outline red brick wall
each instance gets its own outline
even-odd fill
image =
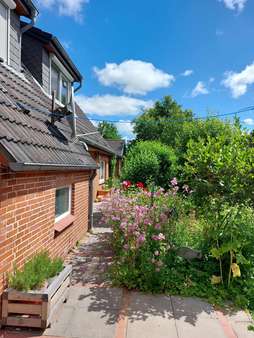
[[[37,252],[47,249],[52,256],[60,256],[65,257],[69,251],[82,236],[86,233],[88,225],[89,172],[55,173],[9,173],[2,168],[0,158],[0,295],[5,285],[6,277],[6,273],[12,270],[14,262],[19,268]],[[72,212],[75,217],[74,223],[64,230],[57,236],[55,236],[54,226],[55,222],[55,189],[58,187],[72,185]]]

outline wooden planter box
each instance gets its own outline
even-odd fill
[[[71,278],[72,266],[68,264],[59,275],[55,277],[48,287],[43,290],[36,291],[22,292],[11,289],[7,289],[2,296],[2,326],[12,326],[38,328],[45,329],[50,325],[53,315],[60,304],[67,300],[69,292]]]

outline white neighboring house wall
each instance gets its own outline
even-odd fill
[[[10,0],[0,0],[0,57],[3,58],[6,63],[10,62],[9,61],[9,55],[10,35],[10,10],[16,9],[16,5],[14,1]]]

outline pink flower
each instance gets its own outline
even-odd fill
[[[131,187],[132,183],[128,180],[126,180],[122,182],[122,185],[124,189],[129,189],[127,188]]]
[[[152,239],[156,241],[160,241],[165,240],[165,238],[164,234],[160,233],[159,235],[152,235]]]
[[[178,185],[178,182],[176,178],[174,177],[170,182],[173,187]]]
[[[138,244],[142,244],[145,240],[145,235],[144,234],[140,234],[137,240]]]
[[[127,226],[127,223],[126,222],[122,222],[120,225],[121,230],[125,230]]]
[[[113,216],[111,217],[112,221],[120,221],[120,217],[118,216]]]
[[[125,251],[128,251],[129,249],[129,245],[127,244],[126,243],[123,247]]]
[[[161,225],[158,223],[157,224],[156,223],[154,227],[156,228],[154,229],[160,230],[161,229]]]
[[[151,223],[149,219],[145,219],[144,222],[145,225],[150,225]]]
[[[158,239],[159,240],[165,240],[165,238],[164,234],[160,233],[159,232]]]

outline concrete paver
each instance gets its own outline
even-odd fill
[[[153,338],[157,337],[166,338],[178,338],[172,306],[170,297],[162,295],[147,295],[136,292],[131,293],[128,315],[127,338],[133,338],[140,337]]]
[[[178,335],[179,338],[203,338],[207,337],[216,338],[225,338],[227,337],[224,332],[222,327],[219,322],[215,319],[203,318],[197,318],[195,322],[196,323],[191,323],[184,317],[176,319],[176,324]]]

